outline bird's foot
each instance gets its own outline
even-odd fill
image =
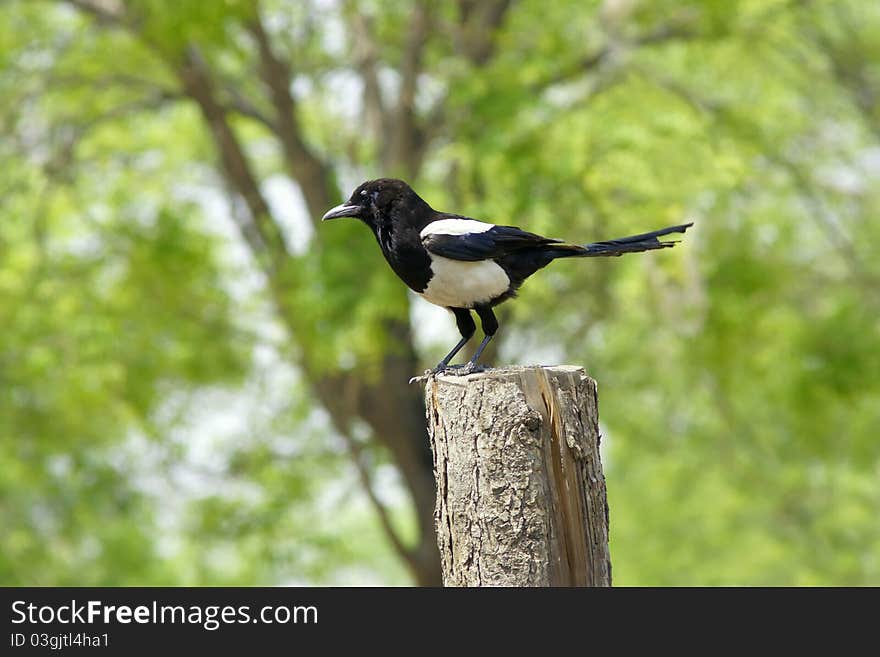
[[[474,363],[469,361],[468,363],[457,365],[447,365],[443,366],[439,365],[433,369],[427,370],[420,376],[413,377],[409,380],[409,384],[426,382],[430,378],[439,374],[444,374],[452,376],[464,376],[475,373],[487,371],[492,368],[487,366]]]
[[[469,362],[463,365],[453,366],[455,371],[447,371],[443,373],[455,376],[466,376],[470,374],[482,372],[489,370],[490,367],[469,361]]]
[[[443,373],[453,374],[452,370],[458,370],[464,368],[464,365],[451,365],[440,363],[435,368],[427,370],[420,376],[413,377],[409,380],[409,384],[425,382],[433,376]]]
[[[410,378],[408,384],[421,383],[425,382],[432,376],[436,375],[436,370],[425,370],[423,374],[419,376],[415,376]]]
[[[462,366],[452,366],[441,363],[432,369],[425,370],[422,375],[413,377],[409,380],[409,384],[425,382],[433,376],[445,372],[450,369],[456,368]]]

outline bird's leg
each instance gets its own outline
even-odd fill
[[[461,370],[461,374],[468,374],[485,369],[490,369],[485,366],[478,365],[477,363],[484,349],[494,336],[492,335],[486,335],[478,347],[473,356]]]
[[[433,375],[446,370],[451,360],[467,343],[476,331],[476,325],[469,309],[461,308],[449,308],[456,318],[456,324],[462,338],[431,372]]]
[[[485,336],[470,360],[461,371],[465,375],[483,369],[477,363],[485,348],[494,336],[499,326],[491,306],[476,306],[475,310],[480,318],[482,326]]]
[[[476,331],[476,326],[469,309],[449,307],[448,310],[452,311],[456,318],[456,323],[462,338],[440,362],[433,370],[426,370],[423,376],[414,377],[410,379],[409,383],[426,381],[425,380],[432,375],[443,372],[450,368],[449,363],[455,356],[467,343]]]
[[[447,369],[451,360],[467,343],[470,339],[470,336],[465,338],[462,338],[431,372],[434,374],[441,372]]]
[[[458,365],[450,366],[449,363],[454,356],[465,346],[471,337],[463,337],[452,349],[438,364],[434,369],[428,370],[421,376],[412,377],[409,381],[410,384],[427,380],[430,376],[441,373],[453,368],[463,371],[466,366]]]

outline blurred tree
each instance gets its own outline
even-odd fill
[[[880,10],[868,3],[791,0],[542,2],[527,0],[420,2],[13,0],[0,7],[0,81],[4,211],[0,232],[0,290],[6,330],[0,342],[3,525],[13,528],[0,570],[9,582],[34,582],[21,563],[56,564],[44,583],[111,583],[173,581],[182,576],[151,541],[160,522],[126,473],[124,437],[140,431],[177,455],[175,393],[242,385],[253,346],[266,342],[243,317],[265,311],[261,297],[284,330],[273,351],[296,365],[276,414],[293,419],[263,433],[322,434],[312,406],[322,408],[349,455],[386,538],[417,583],[436,584],[440,575],[432,527],[433,489],[419,390],[405,382],[444,350],[416,346],[410,299],[382,262],[368,232],[351,222],[319,228],[312,223],[364,177],[405,176],[434,206],[586,241],[695,217],[699,229],[677,253],[610,262],[562,264],[530,282],[512,313],[502,350],[512,359],[544,357],[583,362],[601,383],[612,516],[612,553],[617,583],[856,583],[880,580],[876,442],[880,419],[877,224],[880,135]],[[321,522],[312,479],[338,472],[314,439],[260,440],[241,446],[221,471],[239,482],[260,481],[260,504],[215,495],[194,508],[191,531],[218,538],[214,554],[190,554],[193,582],[283,580],[294,549],[287,536]],[[376,487],[388,458],[412,500],[414,523],[398,513]],[[221,197],[250,259],[235,268],[214,223]],[[290,219],[291,197],[309,221]],[[242,272],[259,272],[236,296]],[[297,194],[273,195],[291,182]]]

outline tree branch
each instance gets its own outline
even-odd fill
[[[817,21],[808,16],[803,21],[802,28],[813,41],[828,62],[832,75],[849,97],[854,107],[861,115],[866,127],[876,139],[880,140],[880,101],[880,93],[873,83],[869,69],[870,57],[866,56],[869,49],[862,38],[857,26],[857,19],[838,3],[831,6],[839,25],[845,36],[840,40],[845,44],[843,48],[834,41],[828,33],[821,30]],[[861,53],[862,57],[852,56],[853,51]]]
[[[678,82],[670,80],[656,74],[650,75],[643,71],[639,71],[647,81],[681,99],[697,111],[710,115],[719,125],[732,127],[741,135],[746,134],[748,139],[757,147],[768,160],[786,173],[805,204],[809,216],[818,227],[826,234],[833,249],[838,252],[851,276],[863,289],[871,291],[871,297],[880,286],[863,262],[852,241],[841,229],[832,212],[816,190],[816,186],[794,161],[787,157],[761,136],[759,131],[754,129],[743,129],[743,122],[724,104],[718,101],[701,97]]]
[[[228,111],[232,111],[240,115],[251,119],[261,124],[275,134],[278,129],[277,123],[238,90],[234,83],[224,83],[222,87],[224,94],[227,98],[227,102],[223,103],[224,108]]]
[[[100,77],[65,73],[61,75],[50,75],[49,81],[52,88],[87,87],[92,90],[104,90],[110,88],[125,88],[147,92],[154,98],[160,98],[164,100],[192,100],[187,94],[175,87],[165,86],[158,82],[133,75],[117,73]],[[224,80],[222,87],[224,97],[216,100],[226,113],[235,113],[255,121],[263,125],[274,133],[277,127],[266,114],[239,91],[234,84]]]
[[[459,0],[459,49],[472,64],[478,66],[484,66],[494,55],[497,42],[495,38],[497,29],[502,23],[512,3],[512,0],[495,0],[489,1]]]
[[[345,441],[354,464],[362,487],[366,494],[378,517],[383,530],[397,553],[411,568],[415,568],[413,552],[407,548],[391,521],[387,507],[379,498],[373,485],[368,467],[364,462],[362,445],[346,431],[340,432]]]
[[[393,169],[398,169],[406,176],[414,178],[420,166],[421,143],[423,136],[416,120],[415,100],[424,51],[430,25],[430,10],[427,2],[419,1],[413,5],[406,31],[406,40],[399,70],[401,81],[399,94],[393,113],[392,129],[389,135],[388,165]]]
[[[322,160],[309,149],[302,136],[296,117],[296,104],[290,90],[292,75],[288,65],[276,55],[259,13],[248,27],[258,46],[260,65],[260,76],[268,90],[275,112],[274,125],[276,134],[281,142],[287,164],[293,178],[299,185],[313,221],[338,200],[339,193],[330,169]]]
[[[354,52],[355,66],[363,82],[363,103],[365,124],[379,146],[380,158],[383,162],[387,160],[387,136],[391,128],[390,120],[382,93],[378,75],[379,57],[379,49],[374,38],[372,19],[364,13],[358,10],[355,3],[351,0],[345,4],[349,27],[354,36]]]
[[[183,64],[178,71],[185,93],[197,103],[209,128],[221,159],[223,172],[229,183],[243,198],[247,206],[255,231],[242,234],[247,239],[257,258],[264,257],[263,266],[272,269],[280,268],[288,256],[288,251],[280,228],[273,219],[267,202],[264,198],[241,145],[228,122],[225,110],[216,99],[213,79],[206,63],[195,47],[189,47]],[[259,234],[260,244],[253,243],[253,233]]]
[[[120,25],[124,23],[124,12],[122,8],[117,6],[115,12],[108,6],[116,3],[104,2],[100,0],[63,0],[82,12],[91,16],[101,23],[111,25]]]
[[[452,27],[457,51],[467,59],[475,68],[483,68],[490,63],[496,52],[497,32],[513,4],[513,0],[459,0],[459,24]],[[420,163],[428,146],[448,128],[445,100],[441,98],[428,111],[422,119],[417,133],[415,162]]]
[[[167,94],[159,89],[152,94],[126,102],[109,109],[105,113],[82,120],[75,117],[57,119],[57,126],[64,129],[56,131],[59,135],[58,148],[51,151],[43,166],[47,176],[57,181],[71,180],[73,176],[72,164],[74,160],[77,146],[91,131],[102,124],[126,117],[141,112],[158,109],[178,97],[173,94]]]
[[[678,23],[670,23],[658,27],[623,44],[615,43],[609,43],[569,65],[545,77],[530,85],[531,90],[538,92],[555,85],[567,82],[597,69],[603,64],[615,53],[625,47],[634,48],[649,46],[676,40],[691,40],[699,37],[699,33],[689,25]]]

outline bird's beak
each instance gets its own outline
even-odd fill
[[[361,207],[357,205],[346,204],[342,204],[333,208],[323,215],[322,220],[323,221],[336,218],[345,217],[360,217]]]

